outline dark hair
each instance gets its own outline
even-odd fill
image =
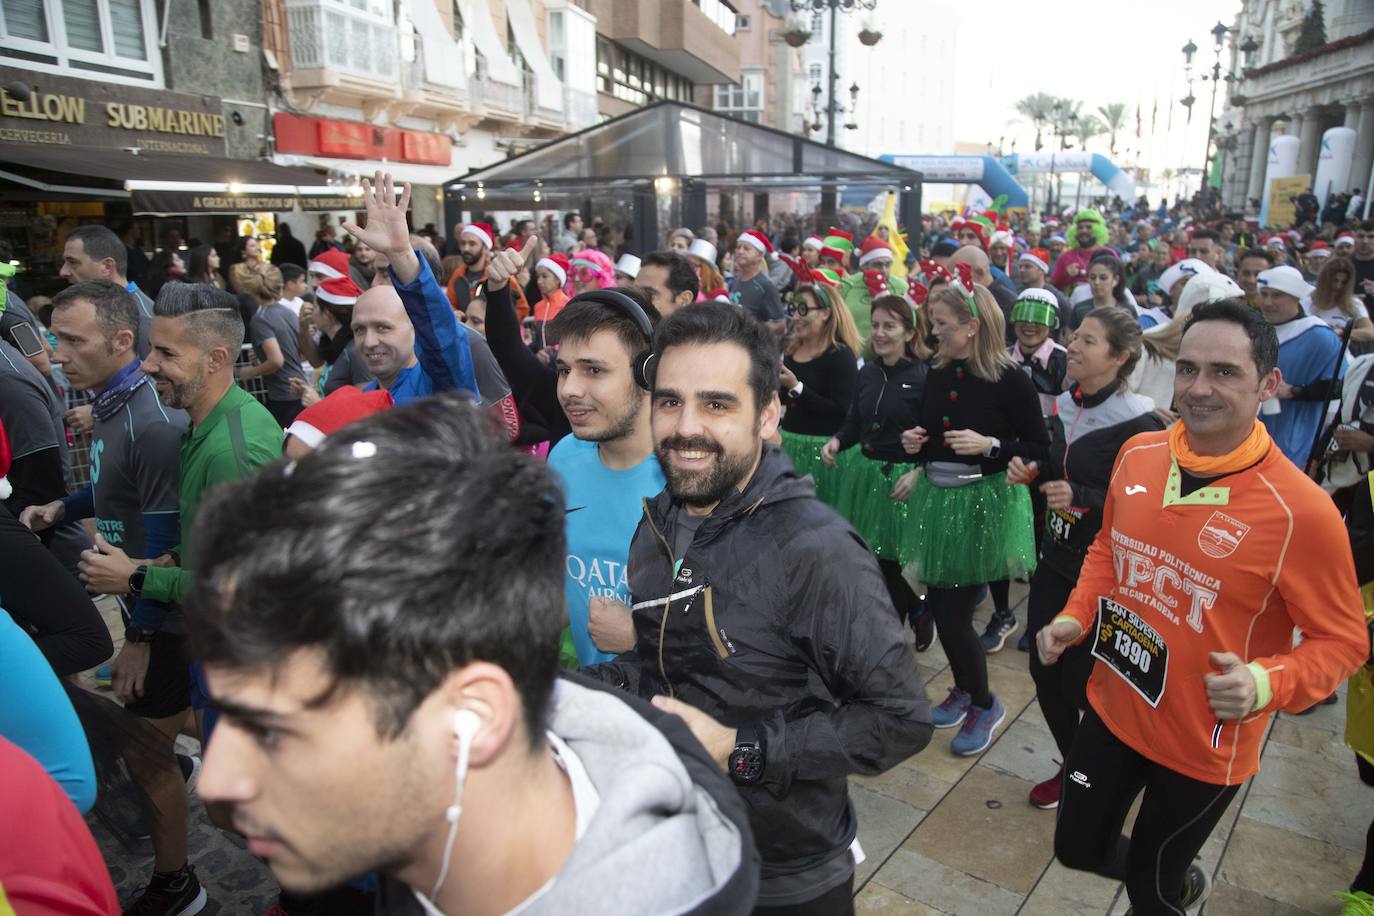
[[[644,255],[640,267],[650,266],[667,268],[668,274],[666,285],[669,291],[675,296],[690,291],[693,301],[700,292],[700,282],[696,272],[691,263],[684,255],[673,251],[653,251]]]
[[[1260,376],[1267,375],[1277,364],[1279,343],[1274,329],[1260,312],[1241,299],[1225,299],[1196,305],[1184,326],[1183,337],[1198,323],[1209,321],[1228,322],[1240,326],[1251,340],[1251,355]]]
[[[742,308],[729,303],[709,301],[689,305],[675,312],[660,323],[655,334],[654,349],[660,361],[665,352],[675,346],[706,345],[727,342],[743,348],[750,357],[749,385],[753,391],[757,408],[761,411],[777,394],[780,353],[776,339],[771,331]]]
[[[1115,301],[1119,303],[1126,303],[1125,288],[1125,275],[1124,268],[1118,257],[1109,252],[1102,252],[1093,256],[1089,263],[1089,269],[1096,264],[1103,264],[1110,267],[1116,278],[1112,293]]]
[[[305,269],[294,263],[284,263],[277,266],[281,273],[283,284],[289,283],[305,277],[306,273]]]
[[[81,242],[84,253],[95,262],[109,258],[113,261],[117,275],[121,277],[127,276],[127,249],[119,236],[105,226],[97,225],[82,225],[72,230],[67,236],[66,241],[77,240]]]
[[[650,344],[633,318],[624,311],[595,300],[578,296],[572,299],[546,326],[545,333],[549,342],[561,342],[567,340],[586,340],[601,330],[611,330],[616,333],[631,358],[647,349]],[[653,326],[657,326],[661,316],[648,299],[637,287],[620,286],[613,289],[634,301],[643,310]]]
[[[479,660],[506,670],[520,695],[529,740],[540,743],[558,666],[558,637],[566,617],[564,594],[564,502],[548,466],[515,452],[493,432],[480,409],[456,393],[445,393],[372,415],[327,438],[319,448],[292,464],[279,462],[244,480],[216,487],[197,514],[195,533],[199,563],[194,590],[185,605],[198,661],[233,669],[260,671],[281,666],[298,650],[316,650],[332,684],[315,702],[325,703],[335,688],[357,685],[365,690],[374,705],[376,732],[389,740],[403,732],[415,709],[456,669]],[[376,450],[362,458],[354,447],[363,441]]]
[[[133,295],[124,287],[110,280],[100,279],[73,284],[63,289],[53,297],[51,309],[55,312],[79,300],[89,301],[93,306],[98,320],[107,340],[111,340],[120,330],[130,330],[136,337],[139,323],[139,309]]]
[[[1261,248],[1252,248],[1245,249],[1238,254],[1235,259],[1235,263],[1238,267],[1245,259],[1252,258],[1259,258],[1265,260],[1270,266],[1274,266],[1274,257],[1270,250]]]
[[[1354,228],[1356,231],[1367,232],[1374,232],[1374,219],[1366,219],[1359,222]]]
[[[198,283],[212,283],[212,271],[209,265],[209,259],[214,250],[210,244],[202,244],[191,249],[188,257],[186,277],[188,281]]]
[[[146,274],[140,284],[151,298],[155,299],[162,286],[172,278],[169,274],[174,256],[178,258],[179,254],[174,248],[164,248],[156,253]]]
[[[951,256],[958,251],[960,245],[956,240],[950,239],[943,239],[935,244],[931,251],[932,257],[946,257]]]
[[[279,239],[293,239],[294,235],[293,231],[288,223],[283,222],[279,222],[276,227],[276,234]]]
[[[900,296],[885,294],[873,298],[870,309],[870,316],[881,309],[897,318],[906,332],[913,332],[915,336],[904,344],[904,353],[908,359],[917,360],[922,358],[917,349],[923,342],[924,332],[917,325],[914,311],[910,304]]]
[[[1095,319],[1103,326],[1110,351],[1114,354],[1127,353],[1129,359],[1118,369],[1117,380],[1124,380],[1128,378],[1141,357],[1143,332],[1135,316],[1125,309],[1114,305],[1094,308],[1081,320]]]
[[[244,338],[244,321],[240,314],[239,301],[235,295],[207,284],[187,283],[173,281],[164,285],[154,305],[154,316],[184,319],[197,342],[204,350],[218,345],[228,348],[231,358],[236,357]]]
[[[1198,239],[1209,240],[1220,245],[1221,241],[1220,233],[1216,230],[1208,228],[1202,228],[1194,231],[1191,236],[1192,239]]]
[[[251,235],[238,236],[235,240],[235,253],[239,261],[245,260],[246,255],[246,249],[249,241],[254,239],[255,237]]]
[[[563,225],[565,229],[570,229],[572,222],[581,216],[579,211],[574,210],[565,214],[563,218]]]

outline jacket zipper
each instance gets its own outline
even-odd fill
[[[714,615],[712,591],[710,586],[707,586],[704,593],[704,608],[705,620],[711,640],[720,658],[724,659],[729,657],[729,653],[718,632]]]
[[[665,600],[661,618],[659,631],[658,664],[661,676],[667,688],[667,693],[670,698],[675,696],[674,688],[667,674],[664,653],[664,646],[666,631],[666,626],[671,605],[671,600]],[[645,517],[665,552],[669,566],[670,572],[669,580],[671,593],[671,585],[676,573],[674,567],[675,563],[671,548],[655,523],[649,508],[649,502],[646,497],[642,501]]]

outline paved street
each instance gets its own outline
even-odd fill
[[[858,913],[892,916],[1031,914],[1123,914],[1128,904],[1119,884],[1067,870],[1052,861],[1053,813],[1031,809],[1025,797],[1033,784],[1053,773],[1053,742],[1036,705],[1024,655],[1010,645],[990,660],[990,681],[1009,712],[991,748],[978,758],[958,758],[947,751],[955,730],[940,730],[927,750],[879,778],[852,781],[862,844],[869,858],[858,872]],[[1352,753],[1343,745],[1344,703],[1302,717],[1279,716],[1265,746],[1262,773],[1240,793],[1202,853],[1217,885],[1204,913],[1215,916],[1264,916],[1339,912],[1331,892],[1344,888],[1359,868],[1366,830],[1374,813],[1374,791],[1358,782]],[[210,825],[198,800],[193,801],[192,859],[213,900],[205,913],[256,916],[273,904],[276,890],[271,875],[235,841]],[[92,818],[89,822],[108,860],[121,900],[131,895],[148,873],[152,850],[146,842],[123,846],[108,827]],[[938,643],[918,658],[933,700],[941,700],[952,680]],[[1024,621],[1025,585],[1013,584],[1018,617]]]

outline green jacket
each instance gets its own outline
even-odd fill
[[[870,335],[872,298],[867,288],[862,271],[847,276],[838,284],[838,292],[852,314],[861,339],[866,343]],[[907,283],[902,277],[890,276],[889,287],[891,294],[899,296],[904,295],[907,290]]]
[[[195,559],[192,533],[199,505],[207,491],[217,484],[246,478],[262,466],[280,457],[284,438],[282,429],[266,408],[238,385],[233,385],[202,422],[187,429],[181,438],[179,503],[183,541],[175,551],[182,565],[168,568],[151,567],[147,570],[142,596],[157,600],[180,602],[191,587]]]

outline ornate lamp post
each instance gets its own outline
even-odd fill
[[[844,108],[836,101],[836,83],[839,78],[835,67],[837,30],[836,25],[838,12],[851,12],[859,9],[870,11],[876,8],[878,0],[790,0],[790,7],[794,13],[810,12],[817,13],[829,11],[829,37],[826,116],[827,120],[827,145],[835,146],[836,120]],[[801,24],[795,24],[783,32],[784,40],[793,47],[802,47],[811,36],[809,29]],[[881,40],[882,34],[874,25],[866,24],[859,33],[859,40],[866,46],[873,46]],[[849,129],[857,129],[857,124],[851,119],[859,88],[856,83],[850,87],[851,104],[850,108],[851,120],[844,126]],[[819,87],[815,87],[812,94],[817,94]]]
[[[1205,192],[1207,187],[1214,139],[1216,135],[1215,106],[1219,85],[1223,80],[1229,84],[1238,78],[1238,74],[1229,68],[1224,72],[1221,63],[1226,36],[1237,31],[1218,21],[1209,32],[1214,38],[1214,63],[1210,74],[1203,73],[1200,78],[1205,82],[1210,79],[1212,83],[1207,136],[1203,162],[1201,190]],[[1197,101],[1192,92],[1192,65],[1197,46],[1190,40],[1182,49],[1185,60],[1185,72],[1188,78],[1189,94],[1180,102],[1188,109],[1190,122],[1192,105]],[[1237,48],[1243,54],[1242,67],[1248,67],[1254,53],[1259,46],[1253,37],[1248,37]]]

